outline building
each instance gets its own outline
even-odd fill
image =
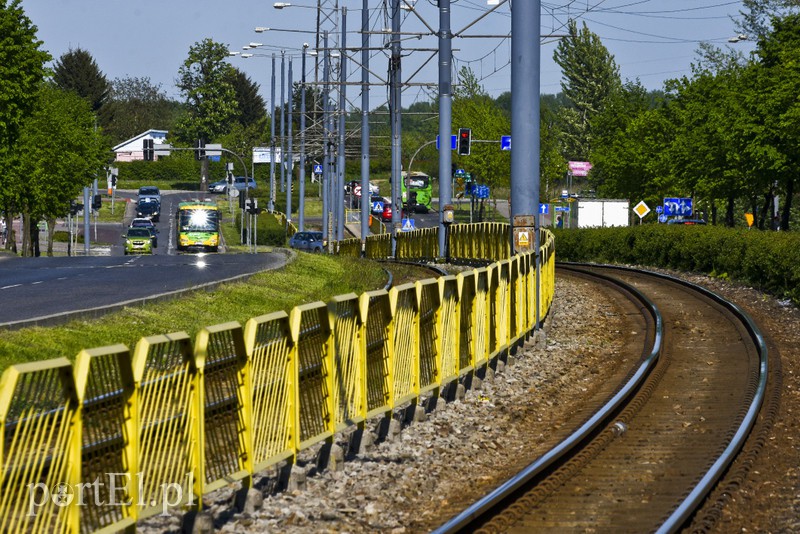
[[[158,145],[165,143],[168,132],[163,130],[157,130],[151,129],[121,143],[112,149],[115,153],[115,161],[120,162],[127,162],[131,161],[144,160],[143,145],[145,139],[153,139],[156,151],[158,150]],[[157,154],[154,159],[159,159]]]

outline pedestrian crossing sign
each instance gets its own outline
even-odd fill
[[[411,231],[415,230],[415,220],[411,218],[404,218],[402,221],[402,225],[401,230],[405,232],[406,231]]]

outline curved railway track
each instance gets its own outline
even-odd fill
[[[765,397],[778,395],[767,388],[768,356],[765,342],[756,325],[736,306],[697,286],[659,274],[611,267],[559,265],[560,272],[616,287],[640,312],[641,357],[616,386],[611,385],[601,407],[591,413],[576,416],[576,430],[511,479],[439,528],[437,532],[473,531],[496,532],[588,531],[593,532],[671,532],[686,527],[697,517],[694,529],[702,530],[713,523],[713,512],[696,513],[700,507],[714,508],[707,497],[734,462],[757,418]]]

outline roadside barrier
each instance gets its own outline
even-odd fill
[[[133,527],[137,521],[179,506],[199,511],[205,494],[238,481],[248,489],[256,472],[281,462],[293,463],[300,452],[320,443],[332,444],[336,433],[376,417],[391,417],[393,410],[420,402],[422,395],[438,395],[445,386],[483,368],[523,341],[535,328],[551,306],[554,290],[555,251],[552,233],[541,231],[541,280],[537,280],[533,252],[508,257],[508,226],[485,223],[482,234],[455,224],[451,234],[459,258],[473,252],[479,260],[497,254],[494,263],[460,273],[370,292],[337,296],[328,303],[316,302],[252,318],[243,327],[236,321],[202,328],[193,341],[183,332],[141,338],[132,351],[123,344],[80,351],[74,366],[65,358],[10,366],[0,378],[0,461],[0,532],[45,532],[114,531]],[[403,254],[428,254],[435,240],[425,232],[422,246],[403,245]],[[386,249],[385,234],[367,240],[368,257]]]

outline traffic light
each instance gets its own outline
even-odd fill
[[[154,161],[154,139],[143,139],[143,153],[145,161]]]
[[[206,143],[205,139],[202,138],[195,141],[195,160],[201,160],[205,159],[205,150],[204,150]]]
[[[101,195],[98,194],[93,196],[92,204],[92,208],[94,211],[98,211],[101,209],[102,203]]]
[[[459,128],[457,147],[458,151],[458,155],[470,155],[471,143],[471,128]]]

